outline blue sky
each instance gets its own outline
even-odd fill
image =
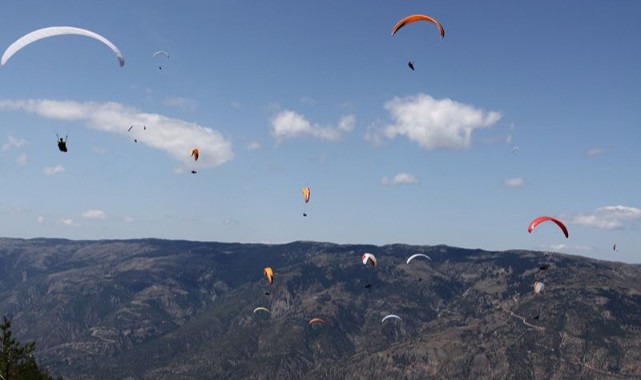
[[[517,249],[551,250],[610,260],[641,263],[641,183],[640,179],[641,105],[641,4],[637,1],[483,1],[220,1],[101,2],[65,1],[21,1],[4,10],[0,51],[30,31],[51,26],[73,26],[97,32],[118,46],[126,61],[122,68],[108,46],[82,36],[57,36],[38,41],[17,52],[0,70],[0,235],[10,237],[58,237],[88,239],[152,237],[195,240],[281,243],[296,240],[384,244],[388,243],[439,244],[494,250]],[[410,14],[427,14],[439,20],[447,33],[443,40],[430,22],[410,24],[391,37],[391,29],[398,20]],[[569,227],[569,240],[552,223],[539,225],[531,235],[526,231],[530,220],[543,214],[558,217]],[[56,134],[69,136],[67,154],[57,151]],[[311,187],[311,201],[304,205],[300,188]],[[197,145],[201,157],[194,163],[188,152]],[[158,50],[168,51],[169,57],[151,57]],[[416,71],[407,68],[413,59]]]

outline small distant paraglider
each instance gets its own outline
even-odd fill
[[[535,218],[531,221],[528,227],[528,232],[531,233],[536,226],[543,222],[547,221],[551,221],[558,225],[559,227],[563,232],[566,238],[568,238],[569,234],[567,229],[565,225],[559,220],[555,218],[547,216],[543,216]]]
[[[301,189],[301,190],[303,197],[304,203],[306,204],[309,202],[311,194],[311,190],[309,187],[305,187]],[[308,216],[307,215],[306,211],[304,211],[303,214],[304,217]]]
[[[271,267],[265,267],[263,272],[267,280],[270,285],[273,283],[273,271]]]
[[[61,138],[56,134],[58,141],[57,140],[58,149],[62,152],[67,152],[67,148],[66,144],[68,137],[69,136],[65,136],[65,139]]]
[[[546,285],[542,282],[536,281],[535,282],[533,286],[533,290],[535,294],[543,294],[545,286]]]
[[[318,324],[319,323],[323,324],[327,322],[321,318],[315,317],[316,318],[312,318],[308,323],[310,325]]]
[[[422,254],[418,253],[420,254],[415,254],[409,257],[406,262],[408,264],[414,259],[418,257],[422,257],[426,259],[431,261],[431,259],[428,255]]]
[[[512,148],[512,152],[513,154],[517,153],[520,149],[518,146],[516,146]]]
[[[169,56],[169,53],[165,52],[167,51],[160,50],[155,52],[152,55],[153,58],[160,56],[165,56],[168,60]],[[162,66],[160,64],[158,67],[159,70],[162,70]]]
[[[389,314],[382,319],[381,323],[383,323],[387,320],[391,318],[396,319],[398,319],[400,322],[402,319],[400,317],[394,314]]]
[[[373,268],[375,268],[377,264],[377,261],[375,257],[372,253],[364,253],[361,258],[364,265],[370,264]]]
[[[196,147],[191,150],[191,157],[193,157],[194,161],[197,161],[199,157],[199,151]]]
[[[414,61],[409,61],[408,64],[409,68],[413,71],[415,70],[414,63]]]
[[[137,129],[138,129],[142,127],[143,130],[146,130],[146,125],[142,124],[133,124],[128,128],[128,132],[131,132],[134,128]],[[138,142],[136,137],[135,139],[134,137],[134,142]]]
[[[617,252],[617,244],[615,244],[617,243],[613,244],[612,249],[614,252]]]
[[[259,311],[263,311],[269,313],[270,313],[270,310],[265,307],[256,307],[253,311],[253,313],[255,313]]]

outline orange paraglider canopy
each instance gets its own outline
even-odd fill
[[[317,317],[316,318],[312,318],[309,322],[309,325],[311,325],[315,323],[324,323],[326,322],[322,319]]]
[[[197,161],[199,157],[199,153],[198,148],[193,148],[191,152],[191,156],[193,157],[195,161]]]
[[[438,20],[426,15],[416,14],[415,15],[411,15],[404,18],[397,22],[397,23],[393,28],[391,34],[393,35],[400,29],[408,24],[419,21],[426,21],[431,22],[435,24],[439,30],[441,38],[444,38],[445,34],[444,29]]]
[[[273,281],[273,271],[271,267],[267,267],[265,268],[264,269],[264,275],[266,276],[269,283],[271,285]]]

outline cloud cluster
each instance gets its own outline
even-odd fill
[[[13,148],[19,148],[25,145],[26,144],[26,140],[16,138],[12,136],[8,136],[6,141],[2,146],[0,150],[3,153]]]
[[[386,186],[407,185],[418,184],[419,182],[416,177],[409,173],[397,173],[393,178],[383,177],[381,180],[381,184]]]
[[[323,126],[311,123],[303,116],[291,110],[284,110],[279,112],[271,118],[271,134],[279,142],[287,138],[301,137],[306,136],[325,140],[334,141],[340,139],[343,132],[348,132],[354,129],[355,119],[354,115],[343,116],[336,126]]]
[[[102,220],[106,219],[106,213],[101,210],[95,209],[91,209],[82,212],[81,215],[83,218],[87,219]]]
[[[36,114],[49,119],[84,122],[88,127],[101,131],[125,135],[141,143],[166,152],[182,163],[187,167],[191,165],[190,150],[197,145],[200,153],[199,167],[204,168],[219,166],[234,157],[231,145],[218,131],[192,123],[158,114],[146,113],[116,102],[107,102],[103,103],[49,100],[43,99],[32,99],[30,100],[8,100],[0,101],[0,109],[7,110],[20,110]],[[128,132],[129,125],[142,124],[147,126],[146,130],[137,127]]]
[[[504,180],[503,182],[503,186],[517,188],[522,187],[526,184],[525,183],[524,179],[521,177],[515,177],[517,178],[512,178]]]
[[[571,214],[566,214],[561,217],[567,222],[565,223],[581,225],[601,229],[611,230],[624,228],[626,223],[632,221],[641,219],[641,209],[634,207],[617,205],[615,206],[609,206],[598,208],[591,212]]]
[[[385,103],[384,108],[389,112],[392,123],[381,128],[365,137],[374,142],[381,141],[383,137],[390,140],[398,136],[403,136],[417,143],[425,149],[460,149],[469,147],[472,133],[476,129],[490,127],[502,118],[500,113],[493,111],[487,112],[473,106],[457,102],[450,99],[436,99],[426,94],[419,94],[401,98],[397,97]]]
[[[65,170],[63,166],[59,165],[54,165],[56,166],[47,166],[43,168],[43,170],[44,174],[49,175],[53,175],[64,172]]]

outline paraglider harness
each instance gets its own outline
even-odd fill
[[[69,135],[65,136],[65,139],[61,138],[56,134],[56,135],[58,138],[59,139],[57,143],[58,145],[59,150],[63,152],[67,152],[66,142]]]

